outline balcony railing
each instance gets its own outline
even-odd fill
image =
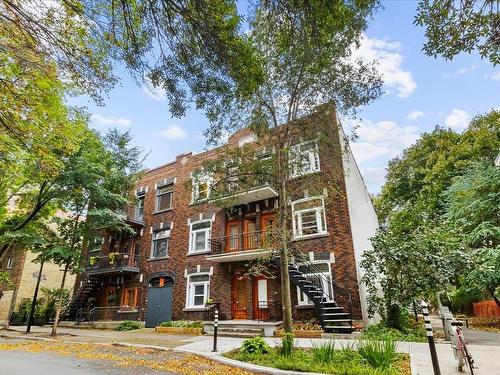
[[[210,241],[211,249],[212,254],[220,254],[240,251],[261,249],[265,247],[268,242],[267,231],[257,231],[255,232],[242,233],[235,235],[212,238]]]
[[[116,270],[117,271],[127,270],[132,271],[139,271],[140,256],[131,256],[125,253],[110,253],[109,255],[103,256],[91,256],[89,259],[88,264],[86,268],[87,272],[94,273],[98,273],[112,271]]]

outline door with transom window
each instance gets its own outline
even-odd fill
[[[247,308],[247,304],[248,300],[247,295],[247,283],[248,279],[242,270],[236,270],[233,275],[232,284],[232,313],[233,319],[248,319]]]

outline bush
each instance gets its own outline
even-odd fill
[[[396,345],[394,341],[390,340],[378,341],[380,340],[368,340],[362,342],[358,350],[359,355],[364,358],[364,359],[371,367],[379,369],[387,369],[391,367],[397,356],[396,349]]]
[[[269,353],[271,349],[270,347],[265,341],[262,337],[258,336],[256,337],[244,340],[240,349],[241,353],[246,354],[265,354]]]
[[[196,321],[179,320],[175,321],[174,320],[170,321],[167,321],[160,324],[161,327],[167,327],[186,328],[202,328],[203,326],[202,322]]]
[[[129,320],[122,322],[119,326],[115,328],[115,331],[127,331],[140,329],[143,327],[142,326],[139,322],[135,321],[127,321]]]
[[[405,332],[399,331],[399,330],[387,327],[384,322],[372,325],[364,329],[361,336],[362,339],[375,340],[394,341],[417,342],[426,342],[426,333],[424,328],[420,325],[416,326],[412,328],[407,328]]]

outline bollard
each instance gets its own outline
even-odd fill
[[[428,306],[423,300],[421,306],[424,319],[425,325],[430,351],[433,367],[434,375],[440,375],[440,371],[439,364],[437,356],[436,348],[434,340],[432,328],[429,315]]]
[[[213,350],[211,351],[216,352],[217,350],[217,340],[218,322],[218,310],[217,305],[214,309],[214,333]]]

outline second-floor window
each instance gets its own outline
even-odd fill
[[[291,146],[290,149],[289,161],[290,177],[297,177],[320,171],[320,164],[318,146],[317,141],[313,140]]]
[[[207,174],[202,173],[192,177],[192,199],[193,203],[200,202],[207,200],[210,194],[210,185],[211,179]]]
[[[190,242],[189,253],[205,252],[209,250],[209,244],[211,229],[211,220],[205,220],[203,221],[195,222],[190,224]]]
[[[154,232],[153,235],[152,247],[151,254],[150,258],[153,259],[164,258],[168,256],[168,251],[170,235],[170,230],[159,230],[161,231]]]
[[[173,185],[168,185],[166,186],[160,187],[157,189],[156,200],[156,206],[155,211],[158,212],[170,209],[172,208],[173,198]]]
[[[138,195],[135,208],[134,217],[137,220],[142,221],[144,216],[144,208],[145,196],[143,195],[139,196]]]
[[[94,236],[89,242],[89,255],[92,256],[98,256],[101,251],[101,249],[103,241],[103,237],[101,236]]]
[[[299,238],[304,237],[327,233],[324,203],[323,197],[312,197],[292,202],[292,209],[293,233],[295,238]]]

